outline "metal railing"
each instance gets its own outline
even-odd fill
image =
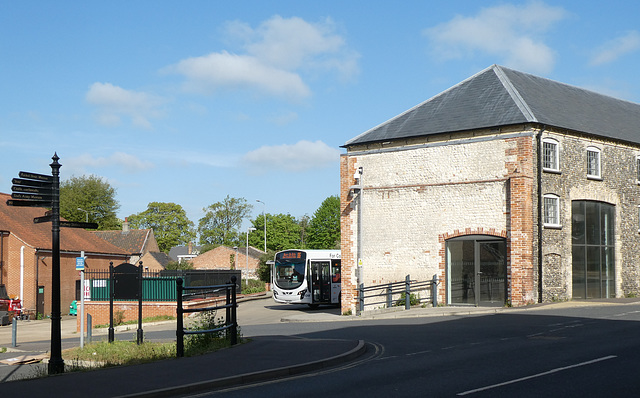
[[[237,328],[238,330],[236,308],[237,308],[236,285],[237,279],[234,274],[229,283],[223,285],[203,286],[183,286],[184,281],[181,277],[176,280],[177,292],[177,330],[176,353],[177,357],[184,357],[184,335],[215,333],[226,330],[227,336],[230,340],[231,345],[237,344]],[[212,329],[204,330],[191,330],[184,327],[184,323],[183,314],[188,313],[214,311],[219,309],[226,309],[226,314],[224,326]],[[185,296],[191,299],[198,298],[202,298],[208,294],[216,294],[222,291],[226,292],[226,299],[224,305],[218,305],[187,309],[183,308],[183,301]],[[184,293],[192,291],[193,293]]]
[[[438,306],[437,298],[438,296],[437,288],[439,281],[437,275],[434,275],[432,279],[427,281],[421,281],[411,280],[410,275],[407,275],[404,281],[368,286],[361,284],[358,289],[359,312],[362,313],[366,306],[376,306],[384,308],[389,308],[404,305],[406,310],[410,309],[413,301],[420,305],[430,302],[434,308]],[[429,292],[430,296],[420,297],[420,292]]]

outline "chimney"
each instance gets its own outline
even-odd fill
[[[122,225],[122,231],[125,235],[126,234],[129,232],[129,227],[128,218],[125,218],[125,219]]]
[[[191,255],[193,250],[193,243],[191,242],[189,242],[188,247],[188,254]]]

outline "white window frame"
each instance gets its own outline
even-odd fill
[[[640,185],[640,155],[636,155],[635,160],[636,158],[636,183]]]
[[[560,171],[560,146],[559,142],[555,139],[551,138],[543,138],[542,143],[542,164],[543,170],[547,171],[558,172]],[[555,146],[553,151],[553,155],[555,159],[555,165],[546,166],[545,162],[545,144],[550,144]]]
[[[587,163],[587,177],[593,179],[602,179],[601,167],[602,163],[601,151],[598,147],[589,146],[586,151]],[[596,154],[597,162],[597,166],[594,174],[592,171],[589,162],[589,156],[590,152]]]
[[[560,196],[553,194],[545,194],[543,197],[543,223],[544,227],[557,228],[561,228],[560,215]],[[549,201],[553,201],[555,209],[551,208],[551,210],[548,205]],[[553,214],[550,212],[553,211]]]

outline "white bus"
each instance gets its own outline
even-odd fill
[[[304,304],[315,307],[321,304],[339,304],[341,289],[341,252],[337,250],[287,250],[276,253],[272,273],[272,288],[274,300],[279,303]]]

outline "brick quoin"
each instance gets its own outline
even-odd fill
[[[341,204],[340,208],[341,214],[341,272],[342,276],[341,283],[341,312],[344,313],[351,311],[356,308],[357,292],[357,282],[355,277],[357,256],[356,239],[355,235],[356,231],[353,230],[353,220],[356,215],[352,206],[353,197],[350,193],[350,187],[355,184],[355,180],[353,176],[356,170],[356,157],[342,156],[340,159],[340,192]]]

